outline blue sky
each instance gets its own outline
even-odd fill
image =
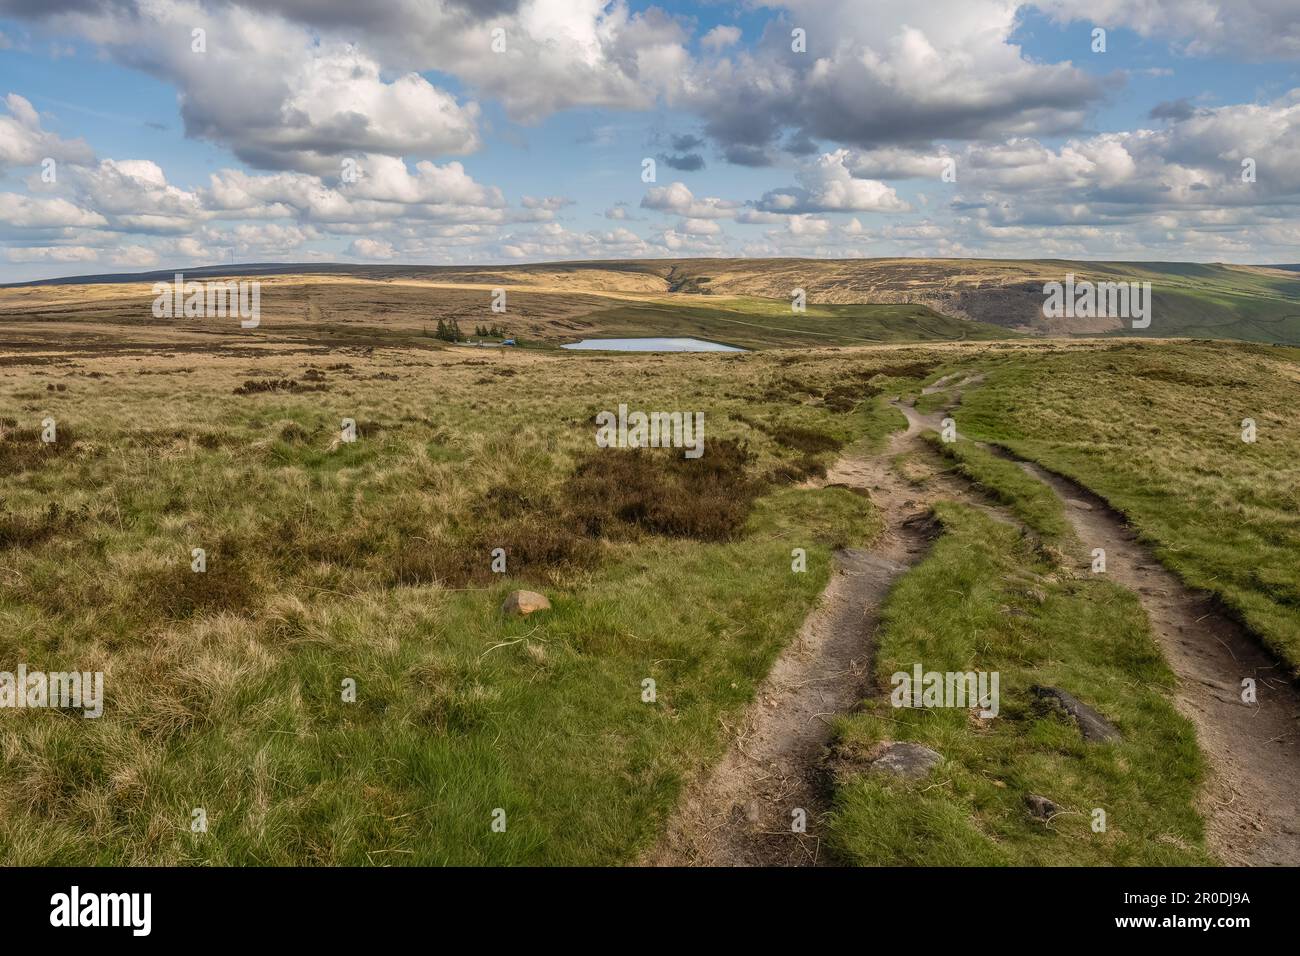
[[[0,0],[0,280],[194,266],[216,261],[501,262],[578,258],[728,255],[1060,257],[1295,262],[1300,229],[1300,25],[1267,0],[1179,5],[1166,0],[1046,0],[1036,5],[990,0],[623,4],[596,0],[397,0],[373,7],[336,0],[265,3],[57,0],[42,5]],[[789,50],[793,27],[806,30],[807,51]],[[1106,28],[1106,52],[1091,50],[1096,26]],[[646,157],[657,160],[655,182],[641,180]],[[1242,159],[1255,163],[1257,178],[1243,182]],[[507,50],[491,51],[492,30],[500,30]],[[54,160],[55,182],[41,179],[44,160]],[[205,30],[203,51],[191,49],[195,27]],[[360,172],[354,182],[340,178],[347,160]]]

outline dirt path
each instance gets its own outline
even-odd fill
[[[893,434],[884,453],[843,457],[819,484],[865,489],[885,522],[885,529],[871,549],[838,552],[832,579],[795,640],[777,660],[743,719],[724,758],[688,789],[660,841],[642,862],[651,865],[814,865],[827,862],[820,846],[820,834],[828,802],[818,766],[831,732],[831,717],[854,709],[867,692],[880,606],[891,584],[922,557],[929,545],[928,505],[937,498],[972,499],[960,486],[939,479],[921,491],[894,472],[893,457],[919,447],[920,420],[910,420],[908,430]],[[806,833],[794,832],[792,813],[798,808],[806,811]]]
[[[1226,864],[1300,866],[1300,698],[1277,663],[1243,627],[1221,612],[1211,595],[1187,588],[1142,545],[1124,518],[1092,492],[1035,464],[1021,461],[1021,467],[1056,491],[1088,557],[1081,565],[1090,574],[1092,548],[1105,549],[1107,576],[1136,593],[1145,610],[1155,636],[1178,681],[1175,705],[1195,726],[1201,748],[1212,770],[1201,801],[1210,847]],[[909,408],[903,409],[915,427],[938,429],[945,412],[924,416]],[[1257,704],[1245,704],[1240,697],[1244,678],[1256,680]],[[1003,449],[992,449],[1003,456],[1017,460]]]
[[[795,640],[779,657],[744,716],[723,759],[689,787],[658,845],[641,862],[650,865],[815,865],[827,862],[819,837],[828,805],[819,763],[831,731],[831,717],[852,710],[868,692],[880,606],[892,583],[923,556],[929,545],[928,506],[937,499],[959,500],[1004,521],[1006,516],[956,480],[937,475],[918,488],[895,471],[894,458],[923,447],[918,437],[925,429],[939,430],[947,411],[926,415],[895,402],[908,419],[907,431],[894,434],[882,454],[846,456],[834,465],[824,482],[867,490],[886,527],[871,549],[840,552],[833,578]],[[1175,704],[1193,723],[1212,772],[1202,803],[1210,847],[1227,864],[1300,866],[1300,697],[1254,638],[1216,609],[1210,597],[1187,589],[1140,544],[1124,519],[1089,491],[1024,461],[1022,467],[1057,491],[1087,553],[1098,546],[1106,550],[1108,576],[1137,593],[1178,682]],[[1240,699],[1241,680],[1248,676],[1257,680],[1258,704],[1246,705]],[[806,833],[792,830],[792,811],[806,811]]]
[[[1200,745],[1212,769],[1202,804],[1210,846],[1226,864],[1300,866],[1300,699],[1280,668],[1245,629],[1219,611],[1210,595],[1187,588],[1157,561],[1120,516],[1101,499],[1072,482],[1026,462],[1021,466],[1053,488],[1065,502],[1067,514],[1087,552],[1102,547],[1106,554],[1106,575],[1138,594],[1165,657],[1179,679],[1175,705],[1195,725]],[[1257,704],[1242,703],[1242,681],[1247,677],[1256,680]]]

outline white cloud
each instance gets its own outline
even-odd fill
[[[250,8],[177,0],[141,0],[133,6],[108,4],[92,12],[70,12],[59,23],[92,40],[125,65],[140,68],[178,86],[182,114],[188,135],[220,142],[249,164],[270,168],[291,168],[324,173],[337,168],[341,156],[356,151],[391,155],[465,153],[479,148],[477,104],[459,102],[412,71],[384,80],[379,62],[356,45],[328,36],[317,36],[302,27]],[[190,31],[206,30],[206,52],[194,52]]]
[[[761,210],[776,213],[844,212],[875,212],[894,213],[910,211],[910,206],[896,194],[895,189],[878,180],[855,178],[845,164],[850,154],[847,148],[822,155],[801,167],[796,176],[801,185],[770,191],[757,203]]]
[[[735,45],[740,41],[742,34],[741,30],[737,27],[729,25],[718,25],[702,36],[700,40],[701,46],[716,52]]]
[[[678,181],[662,187],[656,186],[648,189],[640,204],[644,208],[695,219],[717,219],[733,217],[743,204],[738,202],[712,197],[697,199],[684,183]]]
[[[7,256],[10,261],[18,263],[47,262],[63,263],[68,262],[91,262],[99,259],[99,250],[83,246],[55,246],[53,247],[12,247],[7,250]]]
[[[676,228],[677,232],[685,235],[698,236],[714,236],[722,234],[722,228],[716,220],[700,219],[691,218],[681,221]]]
[[[374,239],[362,237],[353,241],[348,248],[348,253],[353,256],[364,259],[379,260],[392,260],[396,255],[393,245],[388,241],[380,239]]]
[[[5,97],[4,104],[8,115],[0,115],[0,173],[7,167],[40,165],[47,157],[59,162],[89,162],[94,157],[90,147],[82,140],[65,140],[53,133],[43,130],[39,114],[27,99],[15,93],[10,93]],[[57,177],[57,164],[54,171]]]
[[[1034,0],[1034,5],[1063,21],[1081,20],[1109,27],[1128,27],[1144,37],[1165,37],[1175,41],[1181,50],[1193,56],[1228,53],[1254,59],[1300,57],[1300,18],[1293,0],[1124,0]]]
[[[71,227],[89,227],[107,225],[105,217],[96,212],[81,208],[63,198],[48,198],[32,197],[14,193],[0,193],[0,224],[23,229],[51,229]]]

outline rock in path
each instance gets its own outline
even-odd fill
[[[1120,740],[1121,736],[1118,730],[1096,710],[1080,701],[1068,692],[1052,687],[1033,685],[1030,690],[1035,696],[1051,705],[1064,710],[1075,722],[1086,740],[1098,742],[1108,742]]]

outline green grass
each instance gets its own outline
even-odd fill
[[[1096,350],[1017,352],[1014,358],[990,356],[979,364],[990,371],[985,385],[966,392],[959,415],[962,431],[970,437],[997,442],[1090,488],[1127,516],[1161,561],[1191,586],[1214,592],[1296,672],[1300,672],[1300,474],[1300,435],[1292,424],[1300,399],[1299,350],[1252,345],[1193,343],[1161,346],[1134,342]],[[1257,442],[1243,443],[1241,422],[1248,417],[1257,423]]]
[[[893,708],[884,692],[868,700],[861,711],[837,722],[837,751],[840,761],[830,826],[831,848],[841,860],[856,865],[1190,865],[1209,863],[1194,802],[1203,768],[1192,727],[1170,704],[1174,679],[1155,646],[1136,596],[1106,581],[1069,577],[1015,529],[964,506],[942,503],[937,510],[945,531],[928,556],[896,584],[885,605],[875,675],[887,690],[893,673],[921,664],[926,671],[986,671],[1000,674],[1000,713],[982,722],[965,709]],[[1074,723],[1034,707],[1033,684],[1063,688],[1105,714],[1124,734],[1120,743],[1086,743]],[[920,781],[907,782],[862,769],[865,757],[881,740],[915,741],[939,752],[945,760]],[[1024,797],[1031,793],[1047,797],[1065,811],[1047,823],[1030,815]],[[1106,811],[1106,832],[1093,831],[1094,809]]]
[[[956,472],[1009,508],[1021,521],[1048,541],[1058,543],[1072,539],[1072,530],[1060,500],[1048,486],[1027,473],[1018,465],[964,438],[952,443],[943,442],[935,433],[928,433],[925,438],[952,463]]]
[[[789,301],[755,297],[731,298],[697,296],[685,302],[680,299],[626,305],[594,312],[586,319],[598,323],[603,337],[669,336],[698,337],[748,349],[795,348],[933,341],[975,341],[1018,338],[1018,334],[996,326],[948,317],[916,304],[854,304],[848,305],[808,304],[805,313],[793,313]]]
[[[18,365],[0,389],[14,421],[1,436],[0,668],[104,670],[107,702],[98,721],[38,709],[0,714],[0,861],[9,864],[587,864],[628,862],[654,840],[685,782],[722,752],[726,732],[826,584],[833,548],[868,543],[880,528],[869,501],[844,489],[806,490],[775,478],[784,468],[823,465],[846,442],[877,440],[894,422],[838,389],[849,380],[865,395],[876,368],[891,372],[921,356],[627,356],[390,354],[351,358],[311,395],[233,394],[251,374],[301,379],[313,356],[240,356],[82,359],[76,368]],[[744,442],[762,492],[742,524],[709,541],[626,528],[591,539],[568,522],[575,467],[595,451],[593,414],[625,401],[638,408],[704,410],[707,466],[726,441]],[[554,610],[526,620],[503,619],[497,608],[513,586],[544,590]],[[27,426],[51,413],[66,442],[46,449]],[[509,575],[487,573],[490,547],[507,543]],[[358,443],[336,442],[343,416],[359,422]],[[188,570],[192,546],[208,548],[207,574]],[[791,573],[792,548],[807,550],[808,573]],[[206,810],[209,832],[190,833],[191,812]],[[657,681],[657,703],[641,702],[644,679]],[[343,679],[357,681],[357,702],[342,701]],[[490,829],[495,808],[506,811],[506,832]],[[449,568],[467,581],[434,579]]]
[[[1152,281],[1153,309],[1150,329],[1122,331],[1118,335],[1230,339],[1270,343],[1300,343],[1300,275],[1293,278],[1260,274],[1245,269],[1218,264],[1174,263],[1074,263],[1077,273],[1094,275],[1103,280]]]
[[[123,357],[85,353],[52,365],[16,355],[0,381],[0,668],[104,670],[107,708],[99,721],[42,711],[0,713],[0,863],[520,864],[629,862],[655,840],[684,783],[721,754],[726,733],[825,585],[834,547],[870,543],[881,525],[866,497],[799,486],[849,447],[879,451],[904,419],[881,401],[947,370],[988,371],[986,384],[964,388],[959,428],[1076,476],[1126,510],[1169,565],[1221,592],[1281,648],[1296,629],[1297,441],[1287,415],[1300,401],[1295,352],[1249,346],[1032,343],[670,356],[396,350],[323,354],[258,347]],[[1132,595],[1102,581],[1072,579],[1052,563],[1060,511],[1014,466],[964,443],[951,451],[958,466],[1038,532],[1028,536],[954,506],[941,512],[949,533],[891,595],[880,669],[1000,669],[1004,715],[982,729],[955,715],[865,711],[841,725],[848,753],[904,731],[950,758],[925,793],[868,778],[844,782],[837,803],[836,846],[854,862],[1205,862],[1191,797],[1201,766],[1188,728],[1166,704],[1170,684]],[[592,468],[594,413],[618,406],[704,411],[707,448],[736,448],[718,482],[694,485],[652,455],[622,488],[637,526],[582,498],[604,472]],[[1023,694],[1031,681],[1060,685],[1106,713],[1126,735],[1119,746],[1084,746],[1072,728],[1028,713]],[[1093,835],[1085,817],[1059,816],[1049,831],[1023,815],[1023,790],[1043,793],[1069,809],[1107,808],[1110,832]],[[696,524],[686,505],[742,483],[760,496],[731,503],[741,523]],[[519,586],[545,591],[554,610],[519,622],[497,613],[506,591]],[[314,382],[320,392],[234,394],[249,377]],[[651,493],[660,477],[706,491],[673,511]],[[40,446],[34,429],[46,414],[59,420],[60,445]],[[1246,414],[1260,422],[1260,443],[1244,447],[1235,429]],[[496,544],[508,547],[509,575],[486,570]],[[357,444],[336,442],[343,416],[360,423]],[[209,549],[208,574],[188,572],[193,546]],[[808,550],[808,574],[790,573],[792,548]],[[193,808],[207,810],[209,833],[189,833]],[[358,702],[341,701],[343,679],[357,680]],[[644,679],[657,681],[657,703],[641,702]],[[506,832],[490,830],[494,809],[506,810]],[[593,514],[609,533],[587,533]]]

